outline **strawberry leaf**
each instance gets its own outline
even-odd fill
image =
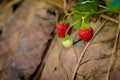
[[[73,26],[74,29],[77,30],[79,29],[81,25],[80,26],[80,21],[78,19]]]
[[[90,12],[91,14],[97,12],[98,10],[98,6],[97,2],[93,1],[83,1],[85,2],[81,2],[76,5],[75,5],[74,9],[80,12]]]
[[[73,27],[76,31],[77,30],[81,27],[81,19],[82,15],[74,15],[73,19],[74,21],[73,20],[74,24]]]
[[[113,0],[107,7],[108,10],[113,11],[120,11],[120,0]]]

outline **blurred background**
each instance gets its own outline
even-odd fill
[[[74,5],[85,0],[0,0],[0,80],[71,80],[72,75],[74,70],[74,68],[77,63],[78,58],[85,47],[86,43],[85,44],[82,40],[68,49],[65,49],[65,48],[61,50],[62,45],[61,44],[61,39],[57,36],[56,31],[56,26],[58,22],[62,19],[65,14],[65,13],[70,12],[73,10]],[[77,74],[75,80],[105,80],[105,76],[106,78],[108,64],[112,50],[115,37],[118,24],[113,21],[108,20],[110,21],[107,21],[103,28],[100,32],[95,38],[90,46],[87,50],[85,57],[80,65],[81,66],[77,72]],[[120,51],[120,37],[119,39],[118,48],[117,52],[117,56],[115,59],[114,65],[111,71],[110,78],[110,80],[120,80],[120,65],[119,61]],[[100,15],[95,15],[92,19],[90,24],[91,24],[95,32],[99,25],[100,25],[107,20],[106,17],[100,19]],[[117,21],[118,21],[118,13],[105,13],[104,15],[108,17],[113,18]],[[111,0],[98,0],[98,1],[102,6],[106,6],[107,4],[111,2]],[[72,36],[74,37],[77,33],[73,31]],[[79,40],[76,36],[75,41]]]

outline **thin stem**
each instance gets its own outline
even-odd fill
[[[60,57],[61,59],[61,55],[62,53],[63,47],[61,47],[58,40],[57,40],[59,48],[60,47],[58,55],[58,58],[60,65],[65,73],[66,75],[66,79],[64,80],[69,80],[68,74],[63,64],[62,63]],[[57,39],[58,39],[58,38],[57,37]]]
[[[114,62],[114,54],[116,53],[117,49],[117,44],[118,40],[117,42],[119,36],[120,30],[120,12],[119,14],[119,23],[118,30],[117,31],[115,40],[113,49],[112,54],[110,59],[110,63],[108,67],[107,73],[106,80],[109,80],[110,71]]]
[[[57,36],[56,40],[58,41],[56,41],[58,44],[58,52],[59,50],[58,55],[58,60],[60,64],[60,65],[65,73],[66,73],[66,78],[68,78],[64,80],[69,80],[69,78],[66,70],[63,64],[62,63],[60,57],[61,59],[61,56],[63,48],[60,44],[59,42],[59,38],[57,34],[56,38]]]
[[[63,0],[64,4],[63,2],[64,6],[64,13],[68,12],[66,10],[66,0]]]
[[[103,18],[111,21],[118,24],[119,22],[120,21],[116,19],[106,15],[102,14],[99,16]]]
[[[106,12],[110,12],[112,10],[106,9],[104,10],[102,10],[98,12],[92,13],[95,14],[100,14]],[[115,12],[120,13],[118,11],[113,11],[111,12]]]
[[[67,28],[65,35],[66,36],[71,27],[79,21],[78,19],[77,21],[76,21]]]
[[[110,11],[107,9],[100,11],[93,14],[99,14]]]
[[[68,19],[74,14],[78,14],[85,15],[83,14],[88,15],[91,13],[89,12],[81,12],[77,11],[73,11],[70,13],[66,13],[65,17],[68,16],[68,18],[66,19]]]
[[[82,28],[84,28],[85,21],[85,17],[82,16]]]
[[[78,11],[74,11],[70,13],[68,13],[65,15],[69,17],[66,18],[68,19],[74,14],[78,13]]]

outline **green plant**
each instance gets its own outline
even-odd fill
[[[110,3],[109,3],[105,9],[101,10],[99,10],[99,4],[97,0],[85,0],[87,1],[80,2],[74,6],[74,8],[70,13],[66,13],[63,19],[64,22],[68,21],[70,18],[71,16],[73,18],[72,22],[70,24],[69,28],[66,28],[66,30],[60,32],[65,32],[63,33],[65,38],[66,36],[69,32],[72,26],[75,30],[85,29],[88,29],[90,25],[89,24],[89,23],[91,19],[92,15],[98,14],[106,12],[111,12],[109,11],[115,12],[119,12],[120,10],[120,1],[118,0],[114,0]]]

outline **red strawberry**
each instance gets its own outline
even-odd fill
[[[90,27],[86,29],[82,29],[78,30],[78,34],[81,39],[86,42],[87,42],[92,38],[93,34],[93,32],[94,32],[92,27]]]
[[[66,34],[66,32],[70,25],[69,23],[65,24],[59,23],[57,26],[57,30],[59,37],[64,38]],[[70,28],[67,33],[68,34],[70,35],[72,28]]]

